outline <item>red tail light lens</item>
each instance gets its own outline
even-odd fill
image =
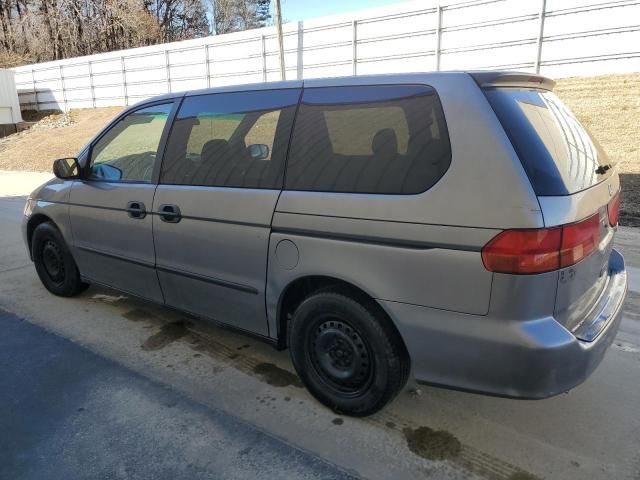
[[[562,244],[560,254],[560,267],[563,268],[575,264],[592,253],[598,245],[600,241],[600,224],[599,215],[597,214],[589,218],[578,223],[566,225],[562,227]]]
[[[543,229],[505,230],[492,239],[482,250],[482,259],[486,269],[493,272],[517,274],[530,274],[541,273],[555,270],[575,264],[592,253],[599,243],[600,239],[600,231],[599,216],[597,214],[583,221],[558,227]]]
[[[499,234],[482,249],[482,258],[486,269],[495,272],[524,274],[539,273],[559,269],[559,263],[562,227],[548,229],[524,230],[506,230]]]
[[[619,190],[609,203],[607,208],[608,214],[609,222],[611,226],[616,226],[619,220],[620,198],[620,192]]]

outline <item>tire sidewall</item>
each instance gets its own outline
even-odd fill
[[[390,341],[373,313],[364,306],[350,298],[336,293],[327,292],[314,295],[301,303],[294,313],[289,331],[289,345],[292,361],[302,381],[315,397],[336,412],[359,416],[370,414],[382,407],[396,392],[389,391],[390,380],[389,376],[394,367],[396,358]],[[356,330],[367,344],[373,369],[373,377],[367,389],[357,396],[348,397],[335,392],[320,376],[312,362],[308,351],[309,337],[317,324],[318,318],[328,314],[340,319]]]

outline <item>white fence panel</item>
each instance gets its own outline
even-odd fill
[[[517,69],[559,77],[640,71],[640,0],[453,0],[443,5],[435,0],[419,1],[283,25],[284,58],[287,79],[395,72],[468,69]],[[280,80],[277,39],[274,26],[249,31],[25,66],[14,69],[21,107],[25,109],[68,109],[132,104],[158,94],[226,85]]]

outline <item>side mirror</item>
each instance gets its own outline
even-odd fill
[[[77,158],[73,157],[68,157],[55,160],[53,164],[53,172],[56,177],[62,179],[71,179],[78,178],[79,176],[80,169]]]
[[[252,144],[247,147],[250,156],[253,160],[263,160],[269,158],[269,147],[264,144]]]

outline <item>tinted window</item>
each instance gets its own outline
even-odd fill
[[[412,194],[425,191],[437,182],[448,168],[451,160],[450,145],[441,105],[433,89],[426,86],[358,86],[305,89],[294,129],[286,176],[286,189],[362,193],[381,193]]]
[[[281,188],[287,147],[296,106],[300,91],[294,89],[216,94],[188,97],[183,101],[170,135],[161,173],[161,183],[167,184],[262,188]]]
[[[94,145],[91,152],[91,165],[89,175],[89,179],[111,181],[136,181],[151,182],[153,170],[160,141],[168,116],[172,108],[172,104],[162,104],[134,111],[119,121],[103,136]]]
[[[485,90],[487,97],[509,137],[524,167],[537,195],[546,196],[567,195],[583,190],[597,184],[612,173],[611,169],[602,170],[601,165],[608,165],[609,161],[599,145],[555,94],[548,91],[529,89],[501,88]]]

